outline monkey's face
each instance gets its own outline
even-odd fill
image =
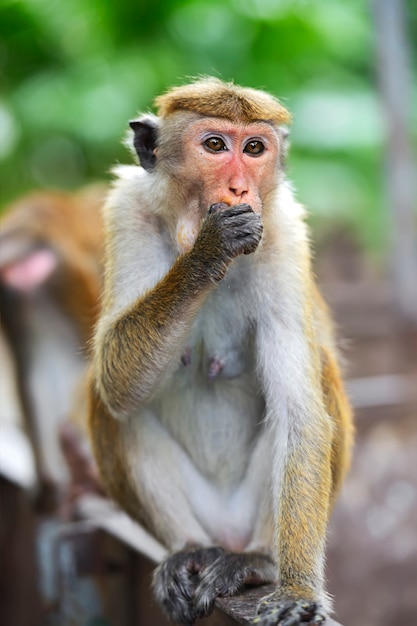
[[[205,118],[190,125],[184,138],[186,149],[183,154],[186,162],[187,170],[191,174],[198,194],[201,207],[207,210],[211,204],[221,202],[230,206],[245,203],[250,204],[255,212],[262,213],[263,198],[276,184],[275,170],[278,152],[278,140],[276,132],[269,124],[262,122],[243,124],[212,118]]]
[[[190,203],[186,212],[181,216],[177,225],[177,242],[180,250],[185,251],[193,245],[203,219],[212,204],[221,203],[230,206],[244,203],[249,204],[256,213],[261,214],[265,198],[277,186],[277,170],[279,147],[277,132],[272,126],[264,122],[245,124],[214,118],[203,118],[191,123],[185,132],[183,147],[183,166],[188,178]]]

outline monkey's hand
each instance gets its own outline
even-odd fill
[[[220,202],[211,206],[202,226],[193,248],[192,254],[197,255],[199,262],[203,261],[210,272],[210,277],[216,281],[221,280],[224,276],[227,268],[233,259],[240,255],[253,253],[258,246],[262,236],[263,226],[260,216],[254,212],[248,204],[242,204],[230,207]]]
[[[319,603],[314,601],[300,598],[298,599],[292,599],[284,596],[278,591],[263,598],[260,602],[257,608],[257,615],[253,621],[254,626],[297,626],[301,624],[324,624],[327,613]]]

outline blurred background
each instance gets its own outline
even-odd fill
[[[151,110],[153,98],[168,87],[205,73],[272,92],[293,114],[288,172],[301,202],[308,206],[317,276],[338,323],[349,389],[356,408],[357,440],[352,470],[334,514],[329,540],[329,588],[336,597],[336,616],[346,626],[414,626],[417,622],[417,250],[416,238],[417,48],[417,4],[411,0],[330,0],[117,0],[2,0],[0,7],[0,211],[31,190],[54,189],[74,193],[89,183],[108,182],[113,164],[132,160],[121,142],[129,120],[140,111]]]
[[[377,77],[386,69],[386,62],[379,58],[376,19],[370,2],[325,0],[171,0],[100,2],[77,0],[2,0],[0,16],[0,68],[2,79],[2,97],[0,102],[2,187],[2,204],[33,187],[53,186],[74,189],[89,180],[106,177],[112,164],[129,158],[120,141],[132,116],[151,107],[154,96],[192,76],[207,74],[266,89],[282,99],[294,114],[289,174],[295,183],[301,200],[307,204],[314,217],[351,226],[367,250],[381,252],[386,246],[388,216],[384,175],[387,122]],[[394,51],[396,55],[415,59],[417,10],[414,2],[404,2],[406,35],[405,50]],[[410,64],[403,98],[407,101],[409,129],[416,129],[415,76]]]

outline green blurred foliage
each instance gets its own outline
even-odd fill
[[[382,180],[384,127],[376,84],[374,28],[370,8],[363,0],[117,0],[2,0],[0,7],[0,73],[1,77],[0,122],[1,205],[33,187],[75,188],[92,180],[108,178],[112,164],[131,160],[121,142],[129,121],[138,111],[151,109],[153,97],[173,84],[184,82],[191,76],[211,74],[243,84],[266,89],[283,100],[295,116],[288,170],[302,200],[319,220],[324,215],[328,223],[342,222],[354,227],[365,244],[377,249],[384,240],[386,226]],[[409,26],[415,33],[416,11],[410,9]]]

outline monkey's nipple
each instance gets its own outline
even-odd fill
[[[182,365],[186,367],[190,365],[191,363],[191,348],[187,347],[181,356],[181,361]]]
[[[210,382],[214,381],[219,377],[223,370],[224,366],[223,362],[219,359],[215,357],[214,357],[209,360],[208,369],[208,378]]]

